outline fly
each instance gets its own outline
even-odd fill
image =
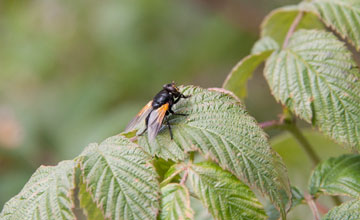
[[[141,135],[148,130],[148,137],[149,141],[153,141],[157,135],[164,121],[165,120],[169,129],[171,139],[173,139],[173,135],[172,131],[171,126],[166,116],[170,114],[175,115],[187,116],[188,114],[176,113],[172,110],[172,106],[178,102],[183,98],[185,99],[191,96],[186,96],[179,91],[174,82],[164,85],[162,90],[154,96],[153,100],[152,100],[145,105],[135,117],[128,125],[125,130],[126,133],[132,130],[140,123],[145,119],[145,123],[146,127],[139,135]]]

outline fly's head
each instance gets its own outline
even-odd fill
[[[174,82],[168,84],[166,84],[163,86],[163,90],[164,89],[176,97],[179,97],[181,94],[178,88]]]

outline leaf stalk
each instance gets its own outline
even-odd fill
[[[304,196],[307,203],[310,208],[311,211],[314,217],[314,220],[320,220],[320,214],[318,209],[311,195],[307,194],[304,195]]]
[[[290,27],[285,38],[282,48],[284,48],[282,49],[286,48],[289,42],[289,40],[295,31],[297,27],[304,15],[304,11],[299,11],[298,15],[296,17]]]

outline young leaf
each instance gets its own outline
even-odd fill
[[[91,195],[96,204],[103,210],[106,218],[117,219],[142,219],[156,219],[159,207],[159,194],[160,190],[156,172],[150,162],[151,158],[143,152],[141,148],[131,142],[127,139],[121,136],[113,136],[102,142],[99,146],[95,144],[89,146],[80,156],[80,163],[84,180],[87,190]]]
[[[304,202],[304,196],[302,192],[297,187],[293,186],[291,186],[292,198],[292,208]]]
[[[161,158],[154,158],[152,162],[153,166],[154,165],[157,175],[158,173],[159,178],[159,182],[162,182],[164,179],[166,175],[174,164],[176,163],[170,160],[165,160]]]
[[[267,36],[273,39],[280,45],[282,45],[284,40],[291,25],[299,12],[299,6],[287,6],[285,7],[279,8],[272,11],[263,21],[261,25],[261,36],[262,38]],[[297,27],[297,30],[302,29],[323,29],[324,26],[314,13],[306,12]]]
[[[86,183],[85,185],[81,179],[81,181],[79,185],[79,198],[80,206],[83,210],[83,211],[87,218],[87,220],[101,220],[105,219],[104,214],[103,216],[102,210],[98,208],[95,202],[92,198],[90,193],[86,190]]]
[[[17,220],[40,219],[46,220],[47,219],[64,220],[75,219],[75,215],[72,211],[73,206],[73,202],[71,198],[71,190],[75,187],[74,180],[74,167],[75,163],[72,161],[64,161],[55,166],[42,166],[35,172],[19,194],[6,203],[2,212],[0,215],[0,219],[5,220]]]
[[[174,184],[169,184],[162,188],[161,191],[162,192],[161,211],[160,220],[178,220],[180,219],[185,220],[189,220],[193,219],[193,211],[190,206],[190,198],[188,189],[183,185],[172,183]]]
[[[316,167],[311,177],[309,186],[309,190],[312,195],[319,193],[323,193],[333,195],[345,195],[360,199],[360,155],[343,155],[336,158],[331,158],[323,162]]]
[[[246,98],[247,92],[247,84],[248,80],[252,75],[255,70],[265,59],[271,55],[272,51],[271,50],[260,53],[251,55],[249,55],[241,60],[232,70],[227,77],[222,87],[232,92],[238,97],[242,99]]]
[[[356,220],[360,219],[360,200],[353,200],[342,204],[330,210],[322,219],[323,220],[348,220]]]
[[[330,27],[334,30],[341,35],[342,38],[347,38],[351,44],[355,46],[357,50],[360,50],[360,2],[356,0],[314,0],[309,3],[305,3],[301,5],[306,9],[310,9],[319,15],[326,25]]]
[[[255,219],[268,219],[262,206],[248,186],[239,181],[237,178],[227,171],[222,170],[220,167],[213,163],[207,162],[202,162],[204,163],[192,164],[189,169],[189,177],[193,190],[207,208],[214,218],[219,220],[236,219],[250,220]]]
[[[270,51],[278,50],[279,49],[279,45],[278,44],[275,40],[270,37],[266,36],[257,41],[254,45],[252,49],[251,54],[256,54],[265,52]]]
[[[144,147],[150,153],[166,159],[171,158],[178,161],[184,159],[186,155],[185,151],[199,150],[201,153],[215,161],[223,168],[230,171],[237,177],[246,183],[258,188],[261,192],[269,196],[271,200],[284,214],[286,209],[290,207],[290,201],[286,203],[284,195],[291,198],[290,188],[285,167],[282,162],[281,158],[272,150],[267,141],[266,135],[257,124],[255,120],[247,113],[241,102],[228,92],[218,89],[209,90],[191,86],[179,88],[186,95],[191,95],[190,98],[182,100],[173,107],[173,110],[178,113],[185,113],[189,115],[187,117],[170,115],[169,119],[174,137],[172,141],[166,125],[159,133],[154,142],[148,142],[147,135],[139,136],[139,145]]]
[[[358,150],[360,149],[360,82],[358,81],[359,73],[353,60],[351,54],[341,42],[331,33],[323,31],[311,30],[300,30],[295,33],[290,40],[288,47],[280,51],[273,53],[266,63],[265,70],[265,75],[272,92],[276,99],[284,104],[303,119],[316,125],[327,135],[338,142],[347,144]]]

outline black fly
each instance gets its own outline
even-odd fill
[[[173,139],[173,136],[170,124],[168,120],[165,116],[169,115],[169,114],[186,116],[186,114],[182,114],[173,112],[172,107],[175,104],[182,98],[186,99],[191,96],[186,96],[182,94],[176,86],[174,82],[164,85],[162,90],[156,94],[152,101],[151,101],[145,106],[141,110],[136,116],[128,125],[125,130],[126,133],[132,130],[140,123],[145,119],[146,128],[138,135],[142,135],[147,129],[148,133],[148,137],[149,141],[154,140],[158,133],[164,120],[165,119],[170,132],[171,139]]]

